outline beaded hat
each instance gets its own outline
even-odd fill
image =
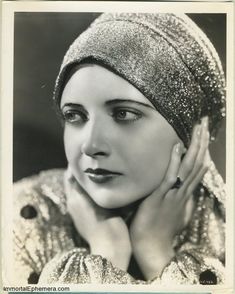
[[[66,78],[72,67],[76,64],[87,62],[98,63],[110,69],[128,81],[144,94],[146,98],[150,100],[157,110],[173,127],[186,146],[189,146],[192,130],[195,123],[200,121],[203,116],[209,115],[209,127],[211,135],[215,136],[221,120],[225,115],[225,82],[223,70],[217,52],[207,37],[190,18],[182,14],[158,13],[160,14],[109,13],[103,14],[94,21],[87,30],[78,37],[69,48],[65,56],[55,85],[54,100],[59,105]]]

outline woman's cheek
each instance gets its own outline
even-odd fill
[[[141,161],[140,159],[139,165],[142,169],[142,175],[150,185],[152,184],[156,186],[158,186],[162,181],[165,175],[170,161],[172,147],[169,141],[166,143],[167,140],[161,140],[163,141],[156,143],[158,144],[149,144],[150,147],[145,150],[144,155],[144,156]]]
[[[65,126],[64,135],[64,145],[66,157],[68,162],[73,165],[74,163],[75,165],[75,161],[78,156],[79,152],[79,145],[77,141],[76,143],[76,134],[67,126]]]
[[[168,164],[169,161],[168,156],[162,156],[164,155],[157,152],[154,156],[153,158],[148,158],[144,164],[143,162],[143,166],[144,168],[142,176],[144,176],[145,180],[148,184],[149,181],[149,185],[152,186],[152,185],[157,186],[160,184],[164,177]]]

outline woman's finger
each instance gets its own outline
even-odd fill
[[[203,166],[200,171],[199,171],[197,175],[187,188],[187,194],[185,198],[186,201],[188,197],[190,195],[191,195],[198,185],[202,180],[204,176],[208,169],[208,166]]]
[[[67,205],[68,211],[76,216],[76,214],[80,212],[82,215],[85,211],[91,218],[100,219],[105,219],[111,216],[111,212],[110,211],[98,206],[81,186],[72,174],[71,169],[68,168],[68,172],[65,176],[65,189],[67,200]]]
[[[187,175],[189,176],[185,178],[183,190],[184,190],[184,195],[186,198],[196,187],[197,180],[196,182],[194,178],[201,178],[201,173],[203,173],[202,170],[204,170],[205,160],[206,151],[208,148],[209,142],[208,121],[207,117],[202,119],[201,128],[201,135],[200,142],[199,146],[200,146],[196,157],[194,162],[192,171]]]
[[[210,162],[209,158],[210,158],[208,149],[207,148],[206,153],[204,159],[203,165],[200,170],[190,183],[187,188],[187,194],[192,194],[195,189],[197,186],[202,180],[209,167]]]
[[[80,207],[86,207],[86,208],[91,206],[90,199],[85,193],[76,180],[73,175],[70,167],[68,165],[68,167],[64,175],[64,184],[65,192],[67,200],[67,205],[69,209],[73,210],[73,208],[77,207],[78,209],[78,205],[79,203]]]
[[[71,191],[75,184],[75,180],[71,170],[70,166],[68,166],[64,174],[64,180],[63,178],[64,184],[65,192],[67,199],[68,200],[71,196]]]
[[[167,191],[172,188],[173,185],[176,181],[178,174],[181,161],[181,157],[183,152],[183,147],[182,143],[178,142],[180,143],[175,144],[172,150],[170,161],[162,184],[160,187],[160,193],[161,193],[163,197]]]
[[[188,150],[183,160],[179,170],[179,177],[185,182],[189,175],[192,171],[198,154],[200,148],[201,130],[201,125],[196,125],[194,128],[192,138],[192,140]]]

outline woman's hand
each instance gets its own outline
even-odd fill
[[[209,141],[208,122],[208,118],[203,118],[201,124],[195,126],[190,146],[181,164],[181,159],[184,147],[180,143],[176,144],[173,148],[169,165],[164,179],[158,189],[155,191],[142,202],[132,223],[130,229],[130,234],[133,252],[136,259],[143,273],[148,280],[160,274],[164,268],[175,255],[172,245],[175,235],[181,231],[186,225],[191,215],[193,199],[192,194],[204,175],[208,168],[209,163],[207,159],[209,155],[208,148]],[[172,187],[176,181],[178,175],[183,181],[181,187],[172,189]]]
[[[113,263],[113,264],[121,269],[126,270],[128,266],[131,254],[131,247],[128,229],[122,218],[118,216],[111,215],[111,212],[98,206],[79,185],[73,176],[69,168],[68,169],[65,174],[64,182],[67,199],[67,209],[72,218],[77,230],[84,239],[89,243],[92,254],[100,255]]]

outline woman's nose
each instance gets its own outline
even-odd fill
[[[81,147],[81,152],[86,155],[91,157],[108,156],[109,156],[111,151],[107,136],[107,131],[105,128],[104,124],[102,124],[98,122],[91,124],[83,131],[85,132],[84,136],[84,140]]]

